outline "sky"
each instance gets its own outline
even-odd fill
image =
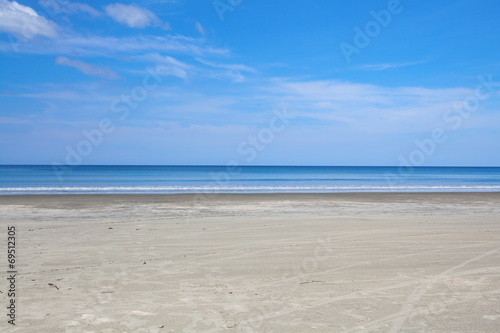
[[[0,164],[105,165],[239,165],[500,166],[500,2],[496,0],[369,0],[297,0],[291,1],[205,0],[72,1],[62,0],[18,1],[0,0]]]

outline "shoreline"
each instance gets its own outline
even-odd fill
[[[235,193],[221,192],[203,192],[181,193],[71,193],[49,194],[1,194],[0,198],[5,197],[20,197],[24,196],[28,197],[43,196],[51,196],[55,197],[66,196],[148,196],[192,196],[196,195],[217,196],[257,196],[261,195],[268,196],[307,196],[311,195],[316,196],[346,196],[383,195],[393,196],[402,195],[467,195],[472,194],[491,195],[500,195],[500,191],[452,191],[430,192],[388,192],[383,191],[379,192],[272,192],[274,193],[262,192],[245,193],[239,192]]]
[[[113,201],[121,201],[125,200],[138,201],[144,200],[151,201],[165,200],[171,202],[177,199],[182,200],[190,199],[197,200],[227,200],[240,201],[249,199],[256,200],[276,200],[293,199],[298,200],[302,199],[307,200],[321,199],[336,200],[357,200],[366,201],[375,200],[377,201],[410,199],[419,200],[439,198],[444,199],[465,199],[470,198],[481,199],[496,199],[500,200],[500,192],[356,192],[334,193],[203,193],[167,193],[163,194],[143,193],[138,194],[122,193],[80,194],[28,194],[0,195],[0,205],[10,204],[16,201],[40,202],[53,200],[68,201],[76,200],[89,201],[103,199]]]

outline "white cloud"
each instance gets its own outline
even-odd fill
[[[240,64],[229,64],[217,63],[206,60],[199,58],[195,58],[198,62],[212,68],[218,69],[222,69],[222,71],[215,71],[211,70],[206,73],[207,75],[215,78],[220,77],[225,77],[235,82],[244,82],[246,78],[240,72],[247,72],[252,73],[256,72],[254,69],[248,66]]]
[[[58,13],[64,13],[69,14],[79,12],[83,12],[96,17],[101,15],[101,13],[87,4],[78,3],[74,2],[53,0],[40,0],[38,3],[43,6],[52,11]]]
[[[66,57],[59,57],[55,59],[57,64],[76,68],[77,69],[86,75],[97,76],[102,77],[108,79],[117,79],[119,78],[118,74],[107,68],[93,65],[89,64],[79,61],[70,59]]]
[[[196,62],[189,63],[183,62],[170,56],[159,54],[161,53],[152,53],[144,55],[136,56],[135,59],[148,61],[156,64],[156,69],[160,74],[174,76],[184,79],[184,80],[199,77],[237,82],[241,82],[245,81],[245,77],[239,71],[254,72],[256,71],[248,66],[237,64],[231,64],[215,63],[199,58],[195,58]],[[207,68],[199,65],[200,63],[209,67]]]
[[[364,65],[357,67],[358,69],[380,71],[389,69],[396,68],[411,66],[426,63],[426,61],[414,61],[416,62],[396,63],[388,63],[374,64],[370,64]]]
[[[14,34],[19,37],[30,39],[39,35],[47,37],[56,37],[57,35],[56,28],[57,30],[57,25],[53,22],[37,14],[37,12],[30,7],[19,4],[16,1],[0,0],[0,31],[2,31]]]
[[[205,29],[204,28],[201,24],[202,23],[196,22],[195,25],[195,27],[197,30],[201,35],[205,35],[206,33]]]
[[[116,4],[111,4],[105,7],[105,11],[107,15],[117,22],[128,26],[134,28],[144,28],[150,26],[158,26],[165,29],[169,29],[169,25],[162,22],[154,13],[147,9],[138,7],[134,5],[126,5],[118,3],[114,3]]]
[[[208,66],[215,68],[219,68],[226,69],[233,71],[234,71],[255,72],[256,71],[252,68],[248,66],[240,64],[224,64],[216,63],[199,58],[195,59],[201,63]]]
[[[452,108],[454,104],[461,101],[467,96],[474,94],[473,90],[459,87],[455,88],[437,89],[414,87],[387,87],[369,84],[346,82],[330,80],[318,81],[289,81],[277,80],[271,90],[280,94],[282,99],[294,103],[301,111],[300,116],[333,124],[343,123],[342,128],[357,131],[369,133],[378,132],[391,133],[395,132],[406,133],[417,131],[425,131],[432,127],[449,125],[443,122],[443,115]]]
[[[167,36],[163,37],[149,36],[143,36],[119,38],[113,37],[101,37],[96,36],[92,37],[75,37],[67,40],[61,41],[60,46],[69,52],[73,52],[77,51],[84,54],[97,54],[107,56],[112,55],[111,50],[117,53],[122,52],[132,53],[135,52],[142,52],[147,51],[152,52],[156,51],[173,52],[192,55],[224,55],[230,52],[226,49],[220,49],[205,45],[201,40],[189,38],[181,36]]]
[[[304,100],[345,102],[356,102],[366,104],[385,105],[403,101],[409,103],[424,102],[431,103],[448,99],[454,99],[459,98],[466,94],[470,93],[470,89],[460,88],[434,89],[415,87],[387,87],[370,84],[358,83],[330,80],[324,80],[322,81],[306,81],[302,82],[286,81],[278,81],[278,89],[290,92]]]
[[[156,71],[160,74],[178,77],[186,80],[188,77],[188,72],[193,70],[192,66],[191,66],[172,57],[168,56],[163,56],[157,53],[141,56],[137,57],[138,59],[145,60],[156,63]]]
[[[51,40],[51,44],[43,43],[27,43],[18,45],[19,52],[31,54],[78,54],[84,56],[98,56],[113,57],[121,53],[127,53],[127,55],[133,55],[134,53],[151,52],[170,52],[195,56],[224,56],[230,53],[228,49],[216,48],[206,44],[203,40],[181,36],[176,36],[168,35],[163,37],[149,36],[144,36],[126,37],[120,38],[116,37],[84,36],[70,36],[70,38],[62,38]],[[0,42],[0,51],[11,51],[12,47],[10,43]]]

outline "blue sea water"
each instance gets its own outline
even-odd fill
[[[357,192],[487,192],[500,191],[500,167],[421,167],[409,168],[387,167],[339,167],[317,166],[242,166],[238,167],[220,166],[80,166],[55,169],[51,166],[0,165],[0,194],[52,194],[75,193],[193,193],[197,192],[212,193],[314,193]]]

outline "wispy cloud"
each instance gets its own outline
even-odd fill
[[[239,72],[255,72],[255,70],[247,66],[238,64],[224,64],[215,63],[205,60],[199,58],[195,58],[195,61],[188,62],[184,62],[177,59],[176,58],[158,53],[148,53],[150,54],[140,55],[133,58],[136,59],[149,62],[155,64],[156,71],[161,75],[175,76],[183,79],[184,80],[196,78],[207,78],[237,82],[241,82],[245,81],[245,77]]]
[[[428,62],[426,61],[416,61],[414,62],[394,63],[369,64],[356,67],[357,69],[366,70],[380,71],[390,69],[396,68],[405,67],[422,64]]]
[[[19,4],[16,1],[0,0],[0,31],[11,33],[19,37],[27,39],[31,39],[37,36],[53,37],[57,36],[57,25],[53,22],[44,18],[43,16],[38,15],[38,13],[30,7]]]
[[[126,5],[118,3],[114,3],[116,4],[111,4],[105,7],[105,11],[107,15],[117,22],[133,28],[145,28],[149,26],[157,26],[166,29],[170,28],[168,23],[163,23],[154,13],[147,9],[138,7],[134,5]]]
[[[149,52],[170,52],[195,56],[224,56],[230,53],[228,49],[214,47],[207,44],[205,40],[176,35],[169,35],[160,37],[155,36],[113,37],[91,36],[78,36],[72,35],[51,40],[46,43],[26,43],[18,45],[18,49],[20,53],[36,54],[65,54],[69,55],[77,53],[82,56],[95,55],[107,57],[113,57],[119,54],[126,53],[129,55],[136,53]],[[0,43],[0,51],[8,52],[13,50],[9,42]]]
[[[87,75],[96,76],[108,79],[118,79],[120,76],[108,68],[102,67],[97,66],[79,61],[70,59],[66,57],[56,57],[56,64],[67,66],[75,68],[83,73]]]
[[[402,99],[415,102],[422,101],[431,102],[445,98],[452,97],[459,97],[465,94],[470,93],[470,89],[460,88],[435,89],[416,87],[386,87],[372,84],[356,83],[345,81],[330,80],[312,81],[303,81],[277,80],[277,89],[291,93],[304,99],[318,101],[359,101],[363,103],[380,104],[391,103]]]
[[[206,78],[236,82],[244,82],[246,77],[239,72],[257,72],[252,68],[241,64],[221,63],[217,63],[202,59],[198,57],[193,59],[184,57],[186,61],[181,61],[173,57],[156,52],[157,53],[151,53],[135,56],[134,59],[148,62],[154,64],[157,72],[161,75],[175,76],[183,79],[184,80],[196,78]]]
[[[183,79],[187,79],[189,71],[193,70],[192,66],[191,66],[172,57],[164,55],[160,55],[159,53],[155,53],[137,57],[138,59],[145,60],[152,62],[156,64],[156,70],[158,74],[168,75],[178,77]]]
[[[428,130],[430,126],[435,126],[443,123],[443,114],[451,109],[453,105],[472,93],[472,89],[460,88],[435,89],[415,87],[387,87],[376,85],[329,80],[319,81],[301,81],[277,80],[271,90],[280,94],[283,100],[292,102],[302,111],[298,114],[302,117],[329,123],[343,123],[344,129],[359,131],[383,133],[392,133],[396,132],[405,133]]]
[[[204,27],[202,26],[200,22],[197,21],[195,24],[195,27],[200,34],[204,36],[205,34],[206,36],[206,31]]]
[[[71,14],[75,13],[80,12],[86,13],[92,16],[97,17],[102,15],[100,12],[89,5],[80,3],[67,1],[47,0],[41,0],[37,2],[46,9],[56,13],[60,13]]]
[[[131,57],[153,53],[185,55],[195,57],[212,57],[226,56],[230,54],[229,50],[211,45],[206,39],[189,37],[181,35],[167,34],[162,36],[148,35],[138,35],[127,37],[85,35],[76,33],[72,30],[65,30],[61,27],[39,15],[30,7],[21,5],[14,1],[0,0],[0,32],[5,31],[24,38],[20,38],[16,41],[0,41],[0,52],[15,52],[21,54],[45,54],[69,57],[76,54],[80,57],[93,57],[120,58],[124,55]],[[115,18],[130,26],[138,27],[154,24],[164,25],[152,12],[138,7],[118,4],[106,6],[108,12],[112,12]],[[55,12],[67,13],[79,11],[84,11],[92,15],[100,14],[88,5],[66,1],[57,3],[53,0],[39,0],[45,8],[50,8]],[[186,78],[187,74],[186,68],[172,62],[169,64],[174,67],[166,67],[165,71],[179,77]],[[32,38],[37,35],[49,38]],[[110,78],[110,74],[98,74]]]
[[[236,64],[218,63],[197,57],[196,60],[200,63],[213,69],[221,69],[224,71],[211,72],[211,77],[226,77],[235,82],[241,82],[245,81],[245,77],[242,72],[252,73],[256,72],[256,70],[248,66],[241,64]]]
[[[218,68],[227,69],[233,71],[254,72],[256,70],[248,66],[241,64],[227,64],[217,63],[200,58],[196,58],[197,61],[203,64],[214,68]]]

